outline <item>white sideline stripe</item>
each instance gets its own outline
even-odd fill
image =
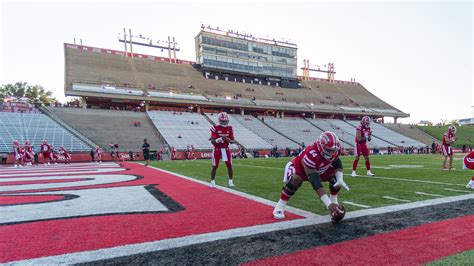
[[[379,179],[394,180],[399,181],[414,182],[421,183],[434,184],[443,185],[462,186],[466,186],[461,184],[448,183],[433,181],[420,180],[412,179],[397,178],[389,177],[377,176],[373,176],[361,175],[359,174],[356,176],[361,177]],[[282,169],[278,167],[261,166],[257,165],[239,164],[234,164],[236,165],[248,167],[264,168],[273,169]],[[351,176],[351,174],[343,174],[346,176]],[[422,168],[425,169],[427,168]]]
[[[401,181],[412,182],[423,183],[434,184],[443,185],[462,186],[466,186],[461,184],[448,183],[433,181],[418,180],[414,179],[395,178],[390,177],[374,176],[361,175],[357,175],[357,177],[371,178],[376,179],[381,179],[392,180]],[[345,174],[343,175],[350,176],[350,174],[349,174]]]
[[[458,190],[449,188],[444,188],[444,190],[457,192],[470,193],[472,192],[470,191],[462,190]]]
[[[401,199],[393,197],[387,196],[382,196],[382,198],[394,200],[399,201],[406,202],[410,202],[410,200]]]
[[[351,205],[364,208],[371,208],[370,206],[356,203],[349,201],[343,201],[344,204]]]
[[[256,196],[222,186],[216,185],[216,189],[217,188],[226,192],[240,196],[269,206],[274,207],[277,203],[273,201],[269,200]],[[306,218],[315,217],[321,217],[321,216],[310,212],[293,207],[287,206],[284,210],[297,214]],[[179,174],[162,169],[152,166],[148,166],[149,168],[153,168],[158,170],[164,172],[198,183],[209,187],[210,183],[208,182],[192,178]]]
[[[127,245],[88,251],[25,260],[8,262],[8,264],[28,264],[32,265],[45,264],[69,264],[89,262],[108,259],[112,258],[175,248],[196,244],[257,234],[311,225],[315,225],[329,222],[330,220],[328,215],[321,217],[315,217],[284,222],[262,225],[233,229],[223,231],[183,237],[163,240],[144,243]],[[348,212],[345,217],[348,219],[366,216],[393,212],[421,207],[429,206],[465,200],[474,199],[474,194],[455,196],[402,204],[381,207],[377,208],[360,210],[352,212]]]
[[[436,194],[427,193],[423,192],[415,192],[415,194],[424,195],[439,197],[445,197],[444,195]]]

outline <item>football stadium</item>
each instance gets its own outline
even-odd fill
[[[208,265],[418,265],[472,265],[474,261],[474,176],[474,126],[457,122],[436,125],[400,123],[411,115],[377,96],[363,81],[338,80],[334,62],[317,65],[300,52],[300,43],[202,24],[196,26],[195,34],[180,42],[194,43],[195,60],[180,59],[179,54],[183,49],[173,37],[161,42],[123,28],[118,39],[121,49],[97,45],[83,45],[82,40],[60,43],[64,66],[58,76],[65,76],[62,92],[71,101],[44,103],[10,95],[4,87],[0,113],[0,153],[3,161],[0,170],[0,262],[9,265],[103,264]]]

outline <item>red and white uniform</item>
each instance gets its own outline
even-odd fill
[[[451,156],[453,155],[453,151],[451,145],[451,144],[446,141],[446,138],[452,141],[456,140],[455,139],[455,134],[454,134],[450,132],[447,132],[443,134],[443,141],[442,148],[442,152],[444,156]]]
[[[364,156],[369,156],[369,150],[367,146],[367,142],[366,139],[370,137],[372,133],[371,128],[369,127],[365,127],[361,125],[359,125],[356,129],[355,147],[354,154],[356,156],[360,156],[361,154]],[[360,132],[362,139],[363,140],[358,141],[357,138],[357,132]]]
[[[171,152],[171,154],[172,158],[170,159],[175,160],[176,159],[177,151],[178,150],[174,147],[172,147]]]
[[[42,143],[41,146],[41,152],[43,156],[44,161],[45,160],[50,159],[50,151],[51,153],[50,147],[48,143]]]
[[[31,145],[25,143],[23,150],[24,148],[24,158],[25,162],[32,162],[32,161],[34,158],[33,150]]]
[[[223,126],[218,124],[211,127],[210,132],[211,130],[211,139],[222,140],[222,142],[213,144],[214,146],[212,157],[212,166],[218,166],[221,159],[225,162],[227,166],[232,166],[232,160],[231,153],[229,147],[229,142],[225,141],[222,137],[227,137],[234,141],[234,135],[232,126],[228,125],[229,126]]]
[[[60,147],[59,151],[59,155],[63,157],[65,162],[66,163],[70,163],[71,157],[71,156],[65,148],[61,147]]]
[[[463,169],[469,169],[474,170],[474,151],[472,151],[464,157],[463,162]]]
[[[22,147],[19,145],[14,145],[13,148],[15,159],[15,160],[20,162],[21,163],[22,163],[24,158],[24,154],[23,147]]]
[[[308,177],[305,173],[303,165],[311,169],[316,169],[316,172],[320,175],[321,181],[328,181],[329,178],[335,174],[335,169],[331,166],[332,162],[338,158],[342,153],[342,149],[339,149],[335,155],[329,160],[323,157],[319,152],[316,146],[316,142],[314,144],[305,148],[298,156],[294,158],[287,164],[285,168],[284,181],[288,181],[292,174],[295,174],[301,177],[303,180],[308,181]]]
[[[102,151],[100,147],[96,147],[94,151],[95,156],[95,160],[97,161],[101,161],[101,159]]]

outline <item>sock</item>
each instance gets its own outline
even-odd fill
[[[287,201],[280,199],[275,207],[275,209],[285,209],[287,202]]]
[[[333,203],[338,204],[338,197],[336,193],[336,195],[332,195],[331,193],[330,197],[330,201]]]
[[[353,170],[354,172],[357,168],[358,160],[354,160],[353,165]]]
[[[370,161],[365,161],[365,163],[367,171],[370,171]]]

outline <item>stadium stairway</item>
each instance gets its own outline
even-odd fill
[[[352,148],[353,146],[346,137],[347,136],[344,131],[335,127],[332,127],[329,123],[324,120],[309,119],[305,118],[304,119],[322,131],[331,131],[337,135],[340,140],[343,144],[344,147],[350,147]]]
[[[386,146],[400,146],[398,145],[397,145],[392,142],[385,139],[381,138],[375,134],[372,134],[372,139],[378,139],[378,140],[383,142],[386,143]],[[354,128],[357,128],[359,121],[352,121],[342,120],[346,123],[350,125]],[[385,148],[384,146],[380,145],[379,144],[379,148]]]
[[[50,106],[49,110],[63,121],[84,135],[88,137],[102,148],[110,151],[109,144],[114,143],[119,143],[119,151],[141,151],[141,147],[143,143],[143,139],[147,139],[149,144],[151,145],[150,150],[155,150],[161,147],[166,147],[165,142],[161,140],[155,128],[146,113],[138,112],[109,110],[95,109],[67,108],[51,108]],[[138,126],[134,126],[134,122],[139,122]]]
[[[229,116],[229,121],[230,125],[232,125],[237,143],[242,146],[247,150],[256,150],[265,149],[269,150],[272,149],[272,145],[253,132],[243,125],[236,119],[232,116]],[[205,113],[204,115],[210,123],[214,124],[218,124],[218,118],[217,114],[209,113]]]
[[[290,140],[295,143],[297,143],[300,147],[302,143],[284,134],[280,131],[278,130],[274,127],[268,124],[268,122],[265,122],[264,119],[261,119],[262,123],[277,133],[285,138],[289,139]]]
[[[78,138],[91,147],[95,147],[98,145],[95,143],[87,137],[76,130],[63,121],[53,112],[47,107],[42,107],[38,108],[42,113],[46,115],[54,121],[60,125]]]
[[[435,138],[427,133],[421,130],[415,126],[413,126],[405,124],[382,124],[382,127],[383,126],[393,131],[394,131],[418,141],[427,145],[431,145],[431,144]]]
[[[273,146],[276,145],[279,147],[284,148],[296,149],[301,146],[297,143],[287,138],[264,123],[259,118],[248,115],[243,115],[245,116],[232,114],[230,116],[237,120],[245,127]]]

